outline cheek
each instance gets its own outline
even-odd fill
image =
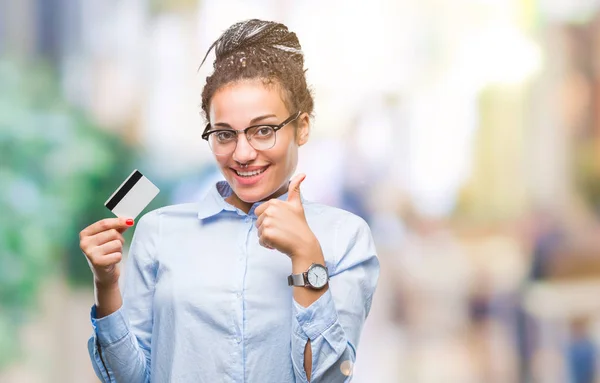
[[[287,152],[287,160],[290,165],[294,165],[298,158],[298,148],[296,145],[292,144],[289,148]]]
[[[296,167],[298,158],[298,149],[297,145],[293,142],[291,142],[288,146],[285,154],[283,157],[285,162],[285,166],[286,170],[289,170]]]
[[[226,155],[225,157],[220,157],[214,156],[216,163],[217,161],[218,166],[224,170],[228,167],[229,159]]]
[[[214,156],[217,162],[220,166],[224,166],[226,165],[228,161],[227,158]]]

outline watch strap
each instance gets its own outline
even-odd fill
[[[306,286],[306,272],[304,273],[296,274],[292,274],[288,276],[288,286]]]
[[[313,263],[306,272],[301,273],[297,274],[292,274],[288,276],[288,286],[311,287],[309,288],[319,289],[323,288],[329,281],[328,269],[325,265],[317,264]],[[327,275],[326,282],[323,286],[319,286],[319,287],[311,285],[308,279],[308,275],[311,270],[316,267],[323,268]]]

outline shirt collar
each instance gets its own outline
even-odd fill
[[[225,199],[230,196],[233,192],[229,184],[225,181],[218,181],[201,200],[198,207],[198,218],[202,220],[219,214],[224,211],[236,212],[240,215],[245,216],[247,215],[255,217],[254,210],[264,202],[257,202],[253,204],[248,214],[245,213],[239,209],[228,203]],[[288,192],[276,198],[284,201],[287,200]],[[301,193],[301,200],[303,204],[305,201]]]

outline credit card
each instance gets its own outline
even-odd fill
[[[158,194],[160,190],[136,168],[111,196],[105,203],[105,206],[114,214],[118,217],[130,218],[135,219],[148,205]]]

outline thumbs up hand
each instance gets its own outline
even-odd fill
[[[300,253],[305,247],[314,245],[317,240],[314,234],[310,229],[306,220],[300,196],[300,185],[306,176],[301,174],[292,179],[289,185],[287,201],[272,199],[260,205],[255,211],[257,218],[256,226],[258,230],[259,242],[264,247],[278,250],[293,258],[296,254]]]
[[[299,174],[291,180],[288,189],[288,196],[287,201],[293,204],[302,208],[301,202],[300,191],[300,186],[306,177],[306,174]]]

